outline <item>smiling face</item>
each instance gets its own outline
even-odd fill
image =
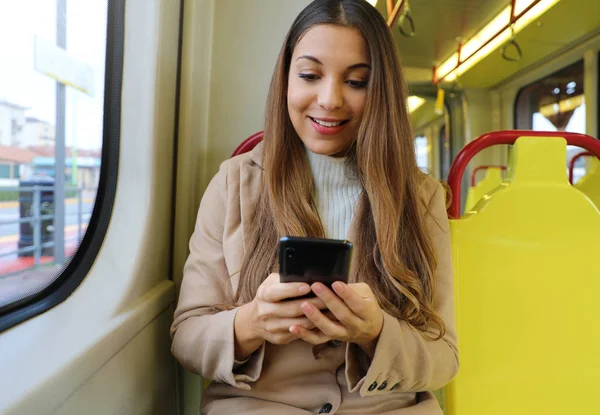
[[[294,49],[290,64],[287,98],[288,112],[293,126],[305,146],[314,153],[333,156],[343,156],[357,136],[367,98],[367,88],[370,72],[370,60],[367,45],[362,35],[357,29],[336,25],[317,25],[306,32]]]

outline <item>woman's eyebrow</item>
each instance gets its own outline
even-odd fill
[[[321,61],[314,57],[310,55],[301,55],[303,56],[299,56],[296,60],[297,61],[301,59],[306,59],[314,62],[320,65],[323,65]],[[358,63],[350,66],[346,69],[351,70],[360,68],[364,68],[371,69],[370,65],[366,63]]]
[[[316,58],[312,56],[308,55],[303,55],[299,57],[295,60],[297,61],[301,59],[306,59],[314,62],[320,65],[322,65],[322,62]]]
[[[360,68],[364,68],[371,69],[371,67],[369,64],[365,63],[358,63],[353,65],[352,65],[347,68],[349,70],[357,69]]]

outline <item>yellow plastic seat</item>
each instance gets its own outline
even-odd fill
[[[206,389],[212,382],[212,380],[210,379],[203,378],[202,381],[202,391],[206,390]]]
[[[465,212],[467,212],[473,208],[478,201],[482,199],[482,197],[501,185],[503,181],[502,170],[500,167],[489,167],[486,171],[485,178],[474,186],[471,186],[468,190],[465,205]]]
[[[452,415],[553,415],[600,413],[597,394],[600,383],[600,333],[597,329],[600,315],[600,274],[597,243],[600,232],[600,212],[589,198],[569,184],[565,171],[566,141],[561,138],[544,138],[522,137],[515,142],[512,178],[487,196],[462,218],[450,221],[455,272],[456,315],[460,356],[459,375],[445,388],[446,413]]]
[[[588,196],[596,206],[600,208],[600,161],[596,158],[592,158],[590,167],[588,171],[585,176],[580,179],[574,186]]]

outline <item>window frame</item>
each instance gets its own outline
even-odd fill
[[[121,95],[123,75],[125,20],[125,0],[108,0],[107,10],[105,75],[102,154],[97,195],[88,226],[80,245],[70,262],[64,266],[59,276],[47,287],[37,293],[8,304],[0,308],[0,333],[18,324],[47,311],[66,300],[82,282],[91,268],[99,252],[105,237],[112,214],[117,186],[121,121]]]

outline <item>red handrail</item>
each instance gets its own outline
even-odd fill
[[[264,136],[264,131],[261,131],[254,134],[243,141],[234,151],[231,157],[233,157],[247,152],[252,150],[257,144],[261,142]]]
[[[588,156],[592,156],[595,155],[590,152],[586,151],[577,154],[571,159],[568,166],[569,172],[569,181],[572,185],[573,184],[574,168],[575,163],[579,158]]]
[[[387,23],[390,28],[396,23],[401,14],[400,12],[404,6],[405,0],[396,0],[394,4],[394,0],[388,0],[387,4],[388,16],[388,21]]]
[[[502,165],[481,165],[473,169],[471,177],[471,187],[475,187],[476,183],[476,173],[482,170],[486,170],[490,168],[499,168],[503,171],[507,171],[507,167]]]
[[[494,145],[505,144],[514,144],[517,138],[525,136],[540,137],[555,137],[564,138],[568,144],[583,148],[593,153],[596,157],[600,158],[600,141],[590,136],[582,134],[566,132],[552,132],[521,130],[507,130],[488,133],[481,136],[472,141],[463,148],[457,155],[450,169],[448,177],[448,183],[452,192],[452,202],[448,210],[449,218],[460,218],[461,183],[464,172],[469,162],[477,153],[486,148]]]

